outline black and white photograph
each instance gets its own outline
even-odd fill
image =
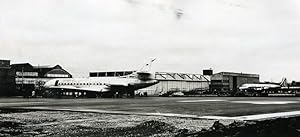
[[[300,137],[300,47],[300,0],[133,0],[0,0],[0,137]]]

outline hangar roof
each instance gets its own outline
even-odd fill
[[[155,79],[164,81],[209,81],[204,75],[200,74],[184,73],[166,72],[155,72]],[[109,71],[105,72],[105,71],[98,72],[92,71],[94,72],[90,72],[90,77],[114,77],[127,75],[132,73],[136,71]]]
[[[230,72],[221,72],[213,74],[213,77],[215,75],[219,75],[232,76],[247,77],[252,77],[259,78],[259,74],[252,74],[244,73],[240,72],[242,73]]]

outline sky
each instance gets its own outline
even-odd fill
[[[69,71],[76,77],[82,77],[87,76],[89,71],[126,70],[139,69],[151,58],[157,58],[152,67],[152,71],[170,72],[201,73],[203,69],[212,69],[216,72],[227,71],[234,72],[255,73],[260,74],[261,81],[271,81],[278,82],[285,76],[289,81],[293,80],[300,81],[300,64],[298,60],[300,56],[300,25],[300,0],[285,1],[281,0],[0,0],[0,59],[10,59],[12,63],[19,63],[28,62],[34,65],[52,65],[59,64]]]

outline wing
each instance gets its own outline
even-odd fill
[[[120,91],[118,92],[122,91],[126,91],[129,87],[129,84],[125,83],[127,84],[123,84],[119,83],[118,84],[116,83],[114,84],[106,84],[107,87],[112,91]]]

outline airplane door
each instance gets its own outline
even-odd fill
[[[55,82],[55,86],[59,86],[58,85],[59,80],[56,80]]]

